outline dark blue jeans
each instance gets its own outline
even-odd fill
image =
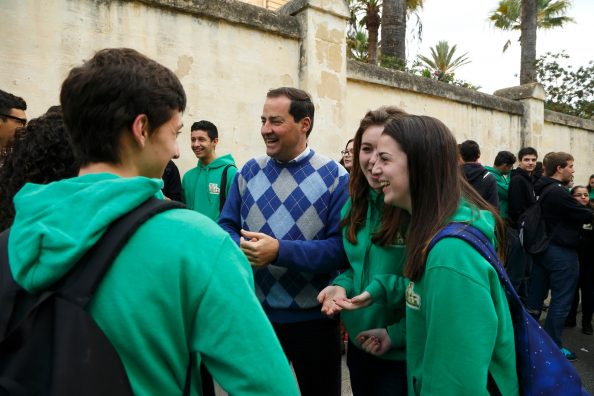
[[[358,348],[349,340],[347,351],[347,365],[349,369],[351,386],[352,390],[354,396],[382,396],[386,395],[401,396],[407,396],[407,374],[405,361],[394,361],[380,358],[370,354]]]
[[[528,297],[526,303],[528,311],[538,320],[541,313],[544,301],[550,287],[551,293],[551,298],[544,328],[558,346],[562,346],[561,337],[567,315],[571,307],[578,279],[579,267],[577,250],[551,243],[545,252],[534,256],[534,263],[531,276]]]

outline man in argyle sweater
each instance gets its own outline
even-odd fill
[[[344,252],[340,230],[340,211],[348,196],[348,174],[338,163],[314,152],[307,145],[307,139],[313,126],[314,106],[309,95],[302,90],[284,87],[269,91],[263,108],[261,133],[266,146],[266,155],[252,159],[245,164],[235,178],[219,220],[220,224],[239,245],[255,270],[256,292],[295,371],[302,395],[340,395],[341,389],[340,372],[340,353],[338,323],[322,316],[316,296],[327,285],[338,269],[345,267],[347,260]]]

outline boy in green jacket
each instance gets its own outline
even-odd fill
[[[493,167],[485,166],[488,171],[495,176],[497,187],[499,202],[499,214],[503,219],[507,219],[508,199],[509,180],[509,175],[516,161],[516,158],[514,154],[508,151],[500,151],[495,158]]]
[[[229,154],[217,158],[215,150],[219,140],[217,127],[209,121],[203,120],[193,124],[191,128],[191,144],[192,150],[198,159],[198,164],[184,175],[182,183],[185,201],[188,208],[203,214],[217,222],[224,202],[237,170],[233,157]]]
[[[125,368],[134,395],[182,395],[188,366],[192,362],[190,395],[201,395],[200,362],[204,363],[217,381],[228,393],[236,395],[298,395],[296,382],[273,330],[255,296],[252,272],[245,257],[225,232],[204,216],[189,210],[175,209],[154,216],[140,227],[122,250],[102,280],[88,307],[89,312],[115,348]],[[176,138],[182,126],[182,113],[186,104],[185,93],[177,77],[168,69],[132,49],[103,49],[83,65],[72,70],[63,84],[60,97],[65,121],[81,163],[80,176],[45,185],[27,184],[15,197],[16,216],[9,239],[9,260],[13,276],[18,284],[32,292],[45,290],[65,275],[105,232],[109,224],[153,196],[163,198],[160,178],[167,163],[178,150]]]

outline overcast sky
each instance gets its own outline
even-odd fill
[[[424,8],[420,13],[423,29],[422,39],[420,43],[411,36],[416,20],[414,16],[409,19],[409,29],[407,43],[407,59],[412,60],[418,53],[429,56],[429,49],[442,40],[448,41],[450,46],[455,44],[460,55],[467,51],[471,63],[456,70],[456,78],[465,80],[481,87],[481,91],[491,93],[498,89],[518,85],[519,81],[520,57],[519,32],[504,32],[493,27],[488,20],[489,12],[497,8],[498,0],[425,0]],[[559,52],[565,49],[574,67],[585,65],[594,58],[594,0],[574,0],[568,15],[574,18],[576,22],[554,30],[537,30],[537,57],[547,52]],[[509,38],[513,44],[502,54],[502,48]]]

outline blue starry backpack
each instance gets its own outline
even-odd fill
[[[441,239],[449,237],[458,238],[466,242],[481,254],[495,269],[505,290],[513,322],[516,356],[516,362],[520,392],[521,396],[582,396],[589,395],[583,387],[579,376],[573,365],[565,358],[556,344],[533,317],[526,311],[510,281],[504,268],[493,246],[483,233],[474,227],[463,223],[450,223],[435,235],[429,244],[428,251]],[[491,395],[501,395],[493,379],[489,373],[488,388]]]

